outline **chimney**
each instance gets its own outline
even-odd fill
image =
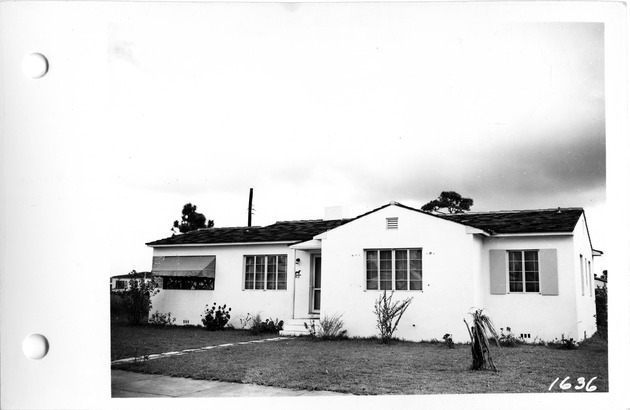
[[[344,211],[342,206],[326,206],[324,212],[324,219],[326,220],[330,220],[343,219],[343,217]]]

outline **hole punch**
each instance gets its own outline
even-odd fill
[[[49,64],[47,58],[43,55],[39,53],[33,53],[24,57],[22,64],[22,70],[24,74],[28,77],[35,79],[41,78],[47,73],[49,68]]]
[[[40,334],[32,334],[27,336],[22,343],[22,350],[25,356],[31,359],[36,360],[42,359],[47,354],[49,349],[49,345],[48,341],[46,337]]]

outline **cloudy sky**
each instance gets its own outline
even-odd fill
[[[606,251],[602,224],[605,212],[604,26],[596,23],[511,22],[437,14],[430,4],[308,5],[278,4],[231,8],[192,4],[175,10],[154,4],[150,12],[139,8],[109,28],[109,95],[108,130],[111,140],[112,213],[126,232],[111,242],[111,275],[150,269],[151,251],[143,243],[168,236],[185,203],[191,202],[219,227],[246,225],[249,187],[254,188],[254,225],[266,225],[279,220],[323,218],[325,206],[343,206],[347,217],[354,216],[394,200],[416,208],[449,189],[474,199],[473,211],[574,206],[585,207],[594,247]]]

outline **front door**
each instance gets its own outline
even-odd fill
[[[321,297],[321,255],[315,255],[312,260],[311,291],[311,313],[320,313]]]

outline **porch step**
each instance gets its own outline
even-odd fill
[[[304,325],[305,322],[310,327],[311,320],[315,320],[316,326],[319,322],[319,318],[298,318],[285,321],[282,332],[280,330],[280,336],[309,336],[309,331]]]

